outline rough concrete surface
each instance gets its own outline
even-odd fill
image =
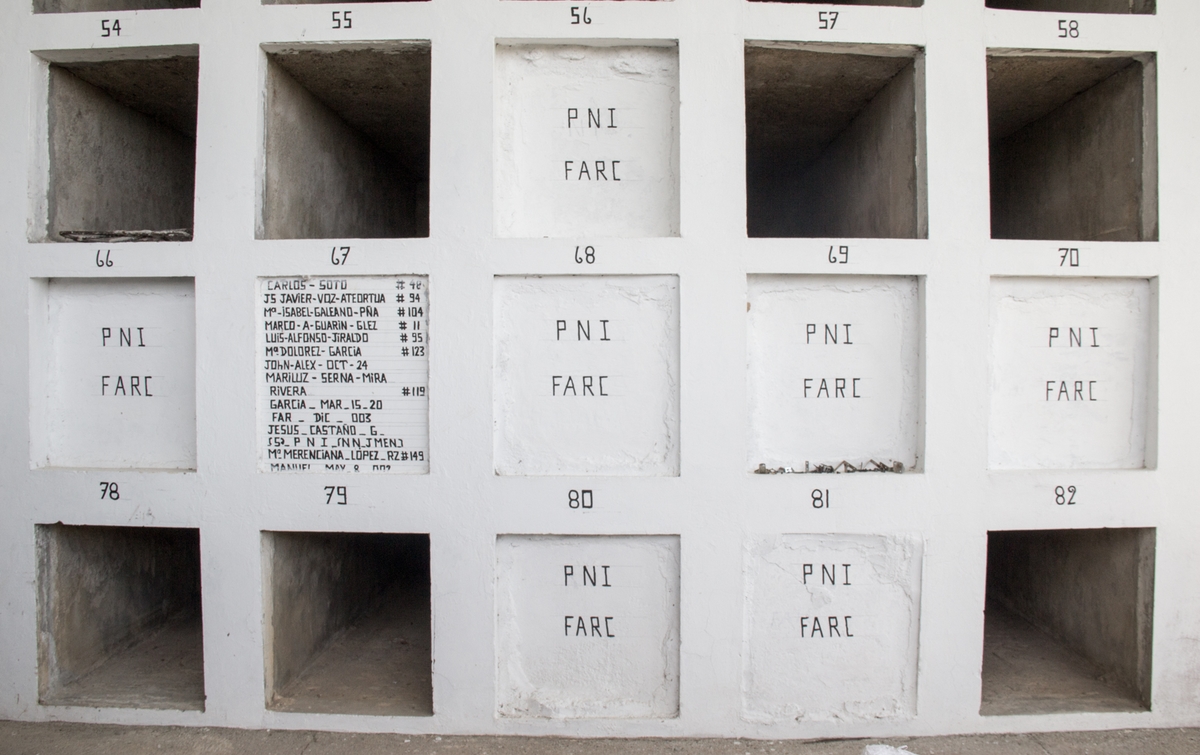
[[[428,178],[430,51],[428,45],[401,45],[394,47],[319,52],[309,49],[285,49],[269,54],[265,123],[265,179],[260,238],[391,238],[428,236]]]
[[[1149,709],[1150,705],[1155,530],[1151,529],[1099,529],[990,532],[988,536],[987,598],[998,602],[1055,637],[1103,669],[1112,684],[1125,687]]]
[[[45,13],[86,12],[186,8],[200,8],[200,0],[34,0],[34,13]],[[302,0],[289,0],[296,3]]]
[[[196,57],[182,57],[49,66],[49,157],[48,236],[59,241],[58,231],[168,229],[191,228],[193,220],[197,62]]]
[[[428,536],[406,534],[264,532],[265,589],[270,596],[265,623],[267,649],[267,698],[272,709],[350,713],[429,715],[432,711],[429,610]],[[393,648],[406,650],[402,658],[395,658]]]
[[[199,531],[186,529],[65,526],[61,524],[38,526],[39,564],[39,696],[45,704],[110,704],[123,706],[203,708],[203,690],[200,621]]]
[[[888,6],[911,7],[921,7],[923,4],[923,0],[840,0],[837,4],[842,5],[865,6]],[[827,0],[758,0],[766,2],[790,2],[800,4],[819,4],[828,5]]]
[[[993,238],[1137,241],[1157,238],[1156,196],[1146,187],[1156,174],[1157,155],[1147,131],[1152,131],[1157,107],[1146,81],[1153,76],[1154,66],[1130,57],[1044,56],[989,56],[988,69],[992,228]]]
[[[156,727],[129,727],[52,722],[46,723],[0,722],[0,755],[141,755],[169,753],[251,753],[255,755],[566,755],[657,755],[664,753],[686,753],[690,755],[860,755],[868,744],[884,743],[905,748],[913,755],[1192,755],[1200,750],[1200,729],[1177,729],[1025,734],[1003,734],[914,738],[797,741],[726,739],[578,739],[515,737],[454,737],[268,730],[264,731],[210,728]]]
[[[981,714],[989,716],[1078,712],[1140,711],[1145,709],[1124,685],[1117,683],[1100,667],[993,600],[986,607]]]
[[[1151,14],[1155,12],[1155,0],[987,0],[987,7],[1001,9],[1081,13],[1085,12],[1100,13]]]
[[[920,86],[919,53],[913,49],[891,50],[889,55],[862,55],[833,50],[816,50],[774,45],[746,47],[746,98],[748,234],[759,237],[872,237],[917,238],[925,235],[921,196],[924,190],[919,145],[923,138],[917,112]]]

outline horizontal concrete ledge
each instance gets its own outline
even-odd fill
[[[158,727],[129,727],[65,723],[0,722],[0,752],[53,754],[87,752],[95,755],[234,752],[261,755],[376,755],[474,754],[505,755],[609,755],[659,755],[664,752],[694,755],[860,755],[868,744],[884,744],[905,748],[913,755],[1038,755],[1085,752],[1091,755],[1127,755],[1131,753],[1154,753],[1158,755],[1191,755],[1200,750],[1200,729],[1129,730],[1090,732],[966,735],[941,737],[841,740],[657,739],[587,739],[515,737],[450,737],[391,734],[356,734],[298,731],[258,731],[214,728]]]

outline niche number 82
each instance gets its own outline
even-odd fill
[[[1076,505],[1075,497],[1077,490],[1075,486],[1055,486],[1055,499],[1056,505],[1062,506],[1067,505]]]

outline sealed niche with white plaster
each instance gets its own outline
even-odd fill
[[[34,427],[34,465],[62,467],[193,469],[196,465],[195,342],[194,281],[190,278],[163,279],[52,279],[35,289],[35,298],[45,297],[47,357],[44,374],[33,374],[33,384],[44,389],[44,435]],[[43,335],[35,332],[35,342]]]
[[[562,718],[674,718],[679,712],[679,642],[680,544],[678,536],[504,536],[497,537],[496,607],[497,617],[497,713],[502,717]]]
[[[636,47],[499,45],[496,50],[495,207],[495,233],[502,237],[569,237],[574,236],[637,237],[677,236],[679,232],[678,83],[678,49],[674,46],[640,46]]]
[[[855,721],[915,716],[916,708],[922,545],[916,536],[850,535],[782,535],[763,538],[749,544],[746,556],[746,597],[743,667],[744,716],[750,721]]]
[[[494,285],[494,465],[498,475],[562,475],[675,476],[679,474],[679,294],[676,276],[558,276],[550,277],[496,277]]]
[[[259,471],[284,472],[395,473],[428,473],[429,286],[427,276],[347,276],[266,278],[259,281],[259,295],[262,302],[259,353]]]
[[[752,470],[835,471],[902,471],[920,466],[920,313],[918,280],[914,277],[754,275],[748,277],[748,381],[750,414],[749,465]]]
[[[996,278],[991,284],[991,411],[989,429],[989,466],[997,469],[1076,468],[1143,468],[1146,464],[1147,419],[1151,392],[1154,296],[1148,279],[1046,279]]]

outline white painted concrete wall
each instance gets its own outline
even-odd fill
[[[679,669],[680,543],[677,536],[605,537],[500,536],[496,545],[497,716],[519,718],[676,718],[679,710]]]
[[[921,8],[688,0],[668,3],[581,3],[592,23],[571,24],[571,3],[435,0],[405,3],[263,5],[243,0],[204,0],[202,8],[34,15],[25,2],[0,7],[0,717],[109,723],[414,732],[626,736],[868,737],[946,733],[1200,725],[1195,460],[1200,456],[1193,334],[1200,329],[1193,282],[1200,279],[1200,67],[1194,65],[1200,6],[1190,0],[1159,0],[1156,15],[1088,15],[985,10],[982,0],[927,0]],[[746,40],[921,47],[925,52],[928,239],[747,239],[743,60]],[[256,192],[262,184],[265,45],[429,40],[432,52],[430,237],[405,239],[255,239]],[[990,49],[1151,51],[1157,55],[1160,166],[1160,241],[1111,243],[991,240],[988,195],[986,52]],[[428,475],[259,472],[262,280],[425,277],[436,295],[428,311]],[[1152,711],[980,717],[980,682],[988,530],[1147,527],[1157,529]],[[433,621],[433,717],[313,715],[267,710],[265,700],[261,531],[429,533]],[[205,711],[76,708],[37,705],[35,525],[55,523],[199,528],[204,590]],[[47,59],[138,55],[143,47],[199,46],[195,241],[124,246],[30,242],[45,212]],[[919,392],[914,413],[903,376],[890,382],[888,447],[861,451],[913,459],[906,474],[755,475],[756,446],[779,453],[778,464],[803,463],[779,419],[798,408],[758,405],[751,356],[778,323],[761,324],[763,281],[812,289],[782,298],[781,317],[804,317],[812,295],[849,314],[846,322],[875,322],[887,347],[840,366],[909,372],[916,359]],[[49,389],[71,373],[50,367],[66,347],[84,342],[51,337],[53,323],[88,330],[102,324],[107,309],[89,308],[52,321],[48,281],[84,279],[79,289],[154,291],[164,280],[194,281],[185,317],[182,297],[154,316],[181,332],[195,323],[194,346],[163,354],[163,374],[194,375],[194,427],[167,421],[170,433],[99,432],[100,414]],[[562,597],[539,599],[534,580],[562,576],[563,555],[603,558],[614,541],[651,590],[588,616],[645,608],[646,627],[668,640],[656,653],[639,643],[612,660],[627,664],[615,687],[587,700],[566,676],[539,714],[499,680],[500,662],[528,660],[543,670],[555,646],[513,633],[506,594],[526,600],[517,629],[543,631],[542,616],[563,632]],[[1013,427],[1002,438],[1048,444],[998,458],[992,378],[1019,385],[1072,365],[1020,332],[999,339],[992,320],[1005,285],[1045,285],[1039,309],[1004,311],[1005,321],[1039,331],[1091,322],[1114,331],[1117,360],[1077,365],[1134,383],[1144,375],[1144,421],[1083,413],[1070,437],[1087,438],[1077,447],[1049,446],[1052,417]],[[861,655],[810,655],[769,612],[793,621],[825,607],[767,560],[848,559],[885,565],[860,593],[827,605],[891,632]],[[560,126],[567,106],[626,108],[641,128],[612,145],[646,170],[623,194],[575,193],[528,181],[575,149],[602,160],[610,144]],[[545,404],[553,375],[611,370],[627,382],[608,410]],[[607,344],[554,341],[557,319],[611,319],[631,324],[625,339]],[[828,436],[862,441],[861,416],[819,417]],[[49,453],[49,416],[76,425],[69,455]],[[667,688],[647,697],[648,675],[667,677],[677,641],[677,705]],[[800,356],[772,350],[778,371],[798,370]],[[1056,506],[1055,488],[1075,486],[1077,506]],[[670,590],[677,581],[677,640],[670,634]],[[1060,38],[1059,17],[1079,22],[1080,37]],[[783,680],[782,670],[805,664],[822,672]],[[596,656],[565,656],[577,668],[601,668]],[[122,35],[102,37],[102,22],[120,19]],[[102,363],[66,349],[93,376]],[[120,497],[100,499],[101,482],[118,482]],[[352,13],[353,24],[333,29],[333,11]],[[867,680],[867,658],[890,675]],[[836,26],[821,28],[821,13],[838,12]],[[520,56],[539,49],[547,69]]]
[[[679,475],[679,289],[674,276],[560,276],[541,278],[497,277],[495,285],[493,411],[495,426],[494,462],[499,475]]]
[[[43,300],[49,350],[47,363],[30,366],[47,399],[44,417],[35,418],[31,433],[45,445],[45,455],[37,454],[33,461],[36,466],[68,467],[196,469],[195,349],[194,283],[189,278],[97,280],[59,278],[36,284],[35,298]]]
[[[989,459],[992,469],[1020,469],[1143,468],[1146,462],[1146,425],[1154,349],[1152,285],[1148,280],[1098,279],[1069,280],[1000,278],[992,280],[992,323],[991,415],[989,427]]]
[[[775,535],[746,544],[746,601],[743,658],[743,702],[747,719],[764,722],[815,721],[847,722],[910,717],[916,713],[922,546],[918,536],[825,535]]]
[[[495,135],[495,231],[501,237],[611,237],[676,236],[679,232],[679,78],[677,49],[673,46],[499,45],[496,50]]]
[[[845,461],[859,468],[877,462],[891,468],[897,461],[910,472],[919,466],[921,365],[918,281],[913,277],[837,276],[750,276],[748,284],[748,384],[750,411],[750,469],[783,467],[802,472],[820,465],[835,467]]]

